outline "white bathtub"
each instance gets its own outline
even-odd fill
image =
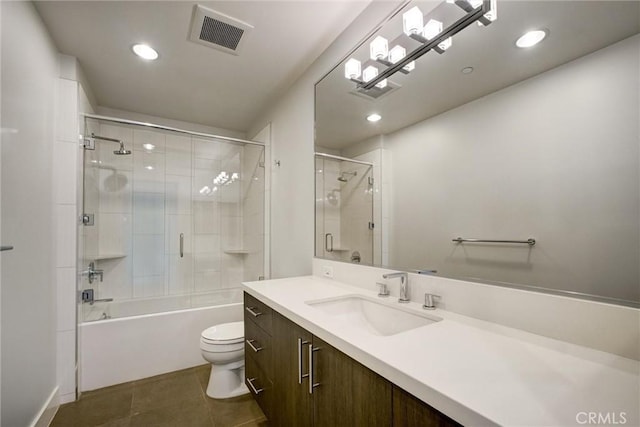
[[[206,363],[200,354],[199,341],[201,331],[214,324],[243,320],[242,294],[239,289],[228,294],[223,298],[221,294],[198,295],[189,297],[167,297],[113,302],[95,307],[96,316],[106,313],[113,318],[105,320],[88,321],[79,325],[79,391],[86,391],[200,365]],[[214,303],[228,302],[220,305],[192,308],[185,308],[185,298],[190,298],[189,307]],[[165,312],[137,315],[152,310]]]

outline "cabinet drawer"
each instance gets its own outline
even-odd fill
[[[271,419],[272,415],[273,383],[269,380],[264,372],[258,366],[255,360],[251,357],[245,357],[245,383],[267,418]]]
[[[254,322],[269,334],[271,334],[272,328],[272,309],[245,292],[244,294],[245,320],[248,319]]]
[[[260,369],[266,374],[268,379],[272,379],[272,340],[270,335],[269,335],[252,321],[249,320],[244,322],[245,328],[245,355],[254,359]]]

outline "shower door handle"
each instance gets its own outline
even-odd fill
[[[180,257],[183,258],[184,256],[184,233],[180,233],[179,240],[180,238],[179,245]]]
[[[9,251],[14,249],[14,247],[12,246],[0,246],[0,252],[3,251]]]
[[[325,250],[328,252],[333,252],[333,237],[331,233],[327,233],[325,236]],[[329,246],[329,242],[330,240],[330,244]]]

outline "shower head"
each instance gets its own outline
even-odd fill
[[[117,139],[99,136],[92,133],[91,136],[92,139],[95,139],[107,141],[119,143],[120,146],[118,150],[112,151],[116,155],[129,155],[132,153],[130,150],[126,150],[122,141]]]
[[[116,150],[112,152],[116,155],[129,155],[132,153],[131,150],[127,150],[124,148],[124,144],[120,141],[120,146],[119,150]]]
[[[338,178],[336,179],[339,181],[345,183],[349,181],[349,180],[357,175],[357,172],[355,171],[353,172],[342,172]],[[348,179],[346,176],[346,175],[350,176]]]

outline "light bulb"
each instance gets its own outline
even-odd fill
[[[372,66],[367,66],[363,71],[362,75],[365,82],[368,82],[375,78],[378,74],[378,70],[376,67]]]
[[[393,64],[394,64],[398,62],[406,56],[406,49],[399,45],[395,45],[389,52],[389,61]]]
[[[149,60],[154,60],[158,58],[158,53],[151,47],[145,44],[137,44],[132,47],[133,52],[138,56],[144,59]]]
[[[452,38],[450,37],[438,44],[438,46],[441,50],[445,51],[451,47],[452,45]]]
[[[406,35],[410,36],[413,34],[418,34],[422,31],[423,25],[423,15],[420,9],[416,6],[415,6],[403,14],[403,30]]]
[[[358,79],[361,74],[361,62],[351,57],[345,64],[345,77],[348,79]]]
[[[422,36],[428,40],[431,40],[441,33],[443,29],[443,23],[434,19],[430,19],[424,27]]]
[[[521,36],[516,42],[516,46],[520,48],[526,48],[531,47],[537,44],[543,40],[547,35],[546,31],[542,30],[533,30],[535,31],[530,31]]]
[[[388,41],[384,37],[378,36],[370,43],[370,57],[372,60],[383,59],[387,57],[388,53]]]
[[[389,61],[393,64],[395,64],[401,60],[406,56],[406,49],[398,44],[389,51]],[[404,66],[403,69],[409,72],[415,69],[415,61],[411,61],[411,62]]]

